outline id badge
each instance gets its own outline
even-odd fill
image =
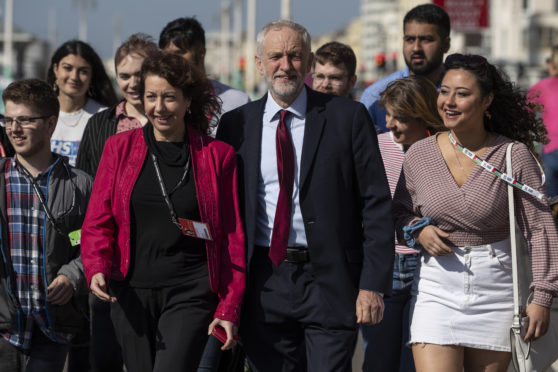
[[[71,245],[74,247],[80,245],[81,235],[81,229],[70,232],[68,235],[70,240]]]
[[[213,240],[210,233],[208,226],[206,223],[196,221],[180,218],[178,218],[178,221],[181,226],[183,234],[187,236],[198,238],[211,241]]]

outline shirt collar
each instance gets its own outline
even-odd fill
[[[288,111],[297,117],[302,119],[305,117],[307,106],[307,95],[306,86],[303,86],[303,88],[295,100],[291,104],[289,107],[285,108],[281,107],[274,99],[270,92],[268,90],[268,99],[267,99],[264,111],[264,117],[267,117],[270,121],[277,115],[279,111],[284,109]]]
[[[123,116],[128,117],[125,106],[127,101],[126,100],[122,100],[116,107],[115,112],[115,116],[118,117]]]
[[[64,161],[61,159],[63,159],[59,154],[53,153],[52,153],[55,160],[52,163],[47,169],[42,172],[41,172],[34,178],[38,179],[47,175],[59,161]],[[23,173],[20,168],[19,162],[17,160],[17,154],[15,154],[12,159],[11,164],[17,172],[23,174]]]

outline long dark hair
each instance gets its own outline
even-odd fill
[[[497,133],[525,144],[536,157],[537,155],[534,145],[537,142],[548,145],[547,130],[541,118],[537,116],[537,108],[535,104],[528,101],[525,93],[512,83],[504,71],[490,63],[483,56],[454,54],[447,57],[445,63],[446,70],[461,69],[471,72],[475,77],[480,87],[483,97],[493,94],[493,99],[484,118],[484,126],[487,131]]]
[[[211,83],[202,71],[184,58],[175,54],[158,52],[144,60],[142,67],[141,74],[140,92],[143,101],[145,89],[145,80],[147,75],[152,75],[160,77],[166,80],[172,86],[181,90],[183,95],[191,99],[191,104],[189,110],[185,115],[185,122],[189,126],[204,134],[208,134],[210,126],[211,119],[221,112],[221,105],[218,98],[213,93],[213,89]]]
[[[47,83],[53,87],[56,79],[53,69],[54,65],[58,65],[63,58],[69,55],[74,55],[79,56],[89,63],[92,68],[92,74],[90,86],[86,94],[91,98],[105,106],[110,107],[116,104],[118,100],[112,85],[111,81],[106,73],[101,59],[90,45],[84,42],[77,40],[70,40],[61,45],[53,54],[50,65],[47,72]]]

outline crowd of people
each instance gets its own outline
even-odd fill
[[[455,53],[443,58],[450,49],[450,17],[441,7],[427,3],[411,9],[403,19],[405,68],[370,85],[357,103],[351,95],[357,79],[355,54],[349,46],[331,41],[312,53],[310,35],[302,25],[286,20],[271,21],[257,34],[256,66],[269,91],[258,100],[208,77],[204,69],[205,34],[196,18],[179,18],[165,25],[156,44],[148,34],[133,34],[117,49],[114,59],[120,102],[96,52],[86,43],[75,40],[64,43],[54,53],[45,80],[27,79],[12,82],[2,93],[6,113],[0,120],[0,370],[4,372],[161,371],[349,371],[359,332],[363,341],[363,371],[397,372],[430,371],[506,371],[511,359],[509,331],[513,316],[512,273],[507,184],[526,185],[515,190],[516,217],[530,254],[532,300],[524,311],[530,320],[523,338],[536,341],[548,331],[553,298],[558,296],[558,233],[548,199],[558,194],[555,98],[558,94],[558,47],[548,60],[551,77],[532,87],[528,94],[518,89],[499,68],[482,56]],[[512,143],[513,173],[506,175],[506,154]],[[535,152],[538,144],[545,145],[541,155]]]

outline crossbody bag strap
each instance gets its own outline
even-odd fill
[[[515,216],[514,193],[514,187],[509,184],[507,185],[508,193],[509,218],[512,264],[513,292],[514,306],[514,318],[512,326],[515,327],[520,328],[520,317],[519,290],[518,264],[517,249],[517,242],[515,230],[516,223]],[[510,143],[507,147],[506,152],[506,167],[507,175],[513,178],[512,161],[511,150],[514,143]]]

